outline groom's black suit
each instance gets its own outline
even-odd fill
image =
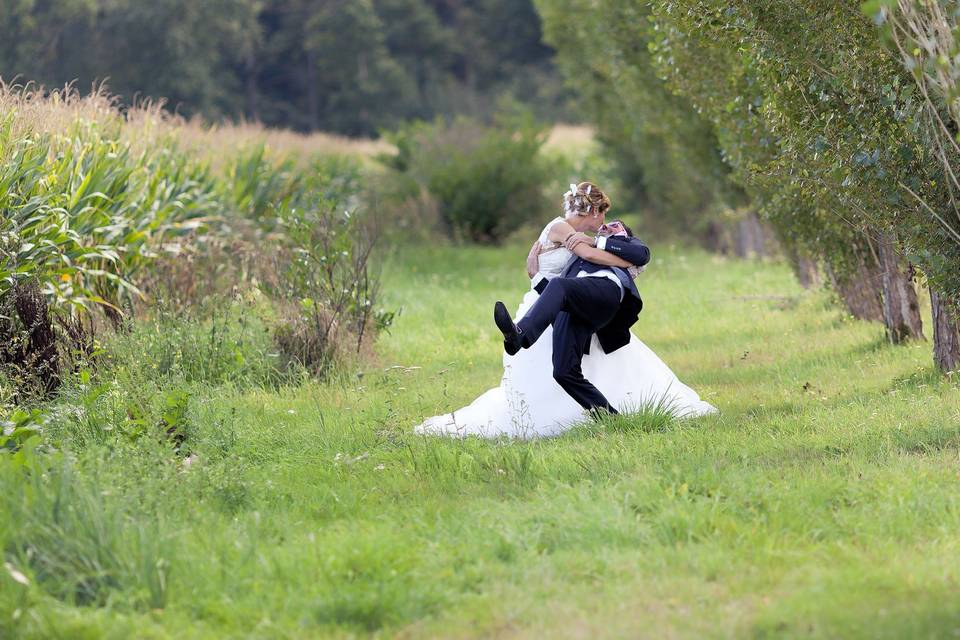
[[[588,352],[591,337],[595,332],[605,353],[611,353],[630,342],[630,327],[635,323],[642,308],[642,300],[633,280],[625,269],[596,264],[575,256],[566,266],[561,276],[553,279],[540,292],[541,296],[517,325],[522,345],[529,348],[549,326],[553,324],[553,376],[560,386],[585,409],[603,408],[612,412],[616,412],[599,390],[582,376],[581,363],[584,353]],[[650,261],[650,249],[636,238],[609,236],[601,244],[602,248],[637,266],[643,266]],[[591,274],[603,270],[613,271],[623,288],[623,295],[615,282],[605,277],[576,277],[582,271]]]

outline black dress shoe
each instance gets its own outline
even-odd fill
[[[521,347],[520,334],[507,309],[502,302],[496,301],[494,311],[494,320],[498,328],[502,333],[504,337],[504,349],[507,354],[513,356],[519,351]]]

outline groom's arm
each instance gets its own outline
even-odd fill
[[[636,238],[630,237],[611,236],[607,237],[599,236],[595,247],[613,254],[636,266],[643,266],[650,262],[650,250],[643,242]]]

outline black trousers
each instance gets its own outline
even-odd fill
[[[578,404],[588,410],[599,408],[616,413],[613,407],[598,389],[583,376],[581,362],[592,335],[613,319],[620,306],[620,288],[607,278],[593,277],[578,278],[555,278],[551,280],[527,314],[517,323],[523,347],[527,348],[536,342],[549,325],[553,324],[553,378]]]

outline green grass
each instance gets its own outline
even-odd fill
[[[691,421],[635,420],[586,425],[556,439],[522,443],[423,439],[410,434],[421,418],[464,405],[500,380],[499,342],[490,318],[493,299],[515,306],[524,292],[523,246],[494,249],[437,247],[402,252],[385,271],[387,303],[404,311],[379,344],[379,362],[333,382],[278,387],[184,382],[189,398],[186,445],[198,460],[185,470],[163,442],[103,438],[81,447],[69,425],[90,422],[63,414],[78,403],[61,404],[49,432],[60,452],[27,456],[32,472],[0,464],[0,536],[8,563],[30,580],[24,587],[0,567],[0,637],[314,637],[323,635],[569,637],[944,637],[960,632],[960,391],[930,372],[930,343],[890,348],[879,325],[849,321],[821,293],[801,291],[783,265],[741,262],[654,245],[655,263],[641,277],[646,307],[634,331],[722,414]]]

